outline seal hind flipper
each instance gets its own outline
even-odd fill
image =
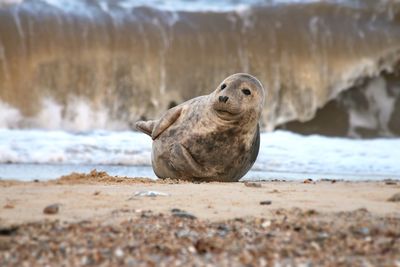
[[[182,109],[182,107],[178,106],[176,107],[171,109],[166,112],[157,122],[154,126],[154,127],[151,134],[152,139],[154,140],[178,119],[181,113]]]
[[[139,130],[144,133],[150,136],[152,135],[152,132],[154,128],[154,126],[157,122],[156,120],[153,120],[149,121],[139,121],[135,123],[135,126],[137,130]]]

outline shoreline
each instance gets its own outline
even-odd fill
[[[176,208],[183,209],[194,214],[199,218],[214,221],[250,216],[255,217],[269,217],[272,210],[298,208],[302,210],[312,210],[329,213],[366,209],[373,214],[379,216],[393,215],[400,218],[400,203],[386,201],[393,195],[400,192],[400,181],[394,180],[378,181],[355,181],[325,180],[315,181],[308,179],[301,181],[276,181],[224,183],[217,182],[203,183],[195,183],[179,180],[155,180],[147,178],[133,178],[111,176],[104,172],[94,171],[87,174],[73,173],[55,180],[30,182],[0,180],[0,207],[2,211],[0,217],[2,222],[21,223],[51,219],[74,221],[111,216],[112,211],[120,209],[145,210],[168,214],[170,210]],[[46,216],[41,212],[44,207],[53,204],[60,204],[60,212],[53,216]],[[156,191],[163,195],[152,197],[134,195],[146,191]],[[271,201],[269,205],[259,205],[263,201]]]

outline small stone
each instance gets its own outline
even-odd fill
[[[271,221],[269,220],[266,221],[261,224],[262,229],[263,228],[267,228],[271,225]]]
[[[308,184],[312,183],[314,181],[312,179],[308,178],[309,179],[305,179],[303,182],[303,183]]]
[[[121,248],[117,248],[114,252],[114,255],[119,258],[122,258],[124,255],[124,253],[122,249]]]
[[[396,185],[397,183],[395,180],[391,179],[385,179],[384,181],[386,185]]]
[[[138,191],[134,193],[134,196],[139,197],[149,197],[166,196],[170,196],[170,194],[156,191]]]
[[[193,254],[194,252],[195,254],[196,250],[194,246],[189,246],[188,249],[189,252]]]
[[[53,215],[58,213],[59,211],[59,204],[53,204],[51,205],[50,205],[44,208],[43,211],[44,214]]]
[[[182,218],[193,219],[197,219],[197,217],[187,212],[177,208],[173,208],[175,209],[171,209],[172,215],[173,216]]]
[[[398,193],[397,193],[392,196],[388,199],[388,201],[393,202],[400,202],[400,192]]]
[[[96,191],[92,194],[96,196],[100,194],[100,191]]]
[[[178,208],[172,208],[171,210],[171,214],[172,213],[184,212],[184,211]]]
[[[243,184],[247,187],[261,188],[263,186],[259,183],[251,182],[246,182]]]
[[[10,203],[8,203],[4,205],[3,208],[6,209],[13,209],[15,206]]]
[[[19,227],[14,225],[10,225],[12,226],[6,226],[4,227],[0,226],[0,236],[9,236],[13,234],[17,231]]]
[[[271,205],[272,203],[272,201],[268,200],[264,201],[262,201],[261,200],[260,205]]]

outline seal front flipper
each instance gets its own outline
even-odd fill
[[[171,162],[174,168],[185,175],[191,177],[200,178],[204,178],[209,176],[208,173],[209,173],[206,168],[202,166],[197,162],[196,161],[190,153],[183,145],[179,144],[175,144],[172,149],[173,154],[172,152]]]
[[[151,134],[152,139],[154,140],[178,119],[181,113],[182,109],[182,107],[178,106],[167,111],[157,122],[154,126],[154,127]]]
[[[139,130],[148,135],[151,136],[152,132],[154,128],[154,126],[157,122],[156,120],[152,120],[150,121],[139,121],[135,123],[135,126],[137,130]]]

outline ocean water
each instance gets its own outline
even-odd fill
[[[25,130],[12,130],[2,129],[0,133],[0,178],[26,180],[38,179],[42,180],[51,179],[73,172],[88,172],[94,169],[107,172],[112,175],[156,178],[151,166],[151,139],[146,135],[132,131],[93,131],[82,133],[74,133],[63,131]],[[256,162],[251,170],[243,179],[248,180],[276,179],[299,180],[307,178],[320,179],[368,180],[400,179],[400,138],[385,139],[381,138],[368,140],[326,137],[317,135],[306,136],[284,131],[276,131],[269,133],[262,133],[260,152]]]
[[[149,137],[131,130],[138,119],[157,118],[170,107],[197,96],[210,93],[228,75],[237,72],[249,72],[261,80],[268,93],[263,112],[260,154],[254,166],[244,179],[332,179],[365,180],[400,179],[400,59],[400,1],[323,0],[91,0],[0,0],[0,179],[53,179],[72,172],[106,171],[112,175],[156,177],[151,168],[151,141]],[[314,135],[304,136],[287,131],[276,131],[277,128]],[[374,137],[374,139],[353,139],[349,137]],[[342,138],[324,137],[324,133]]]

